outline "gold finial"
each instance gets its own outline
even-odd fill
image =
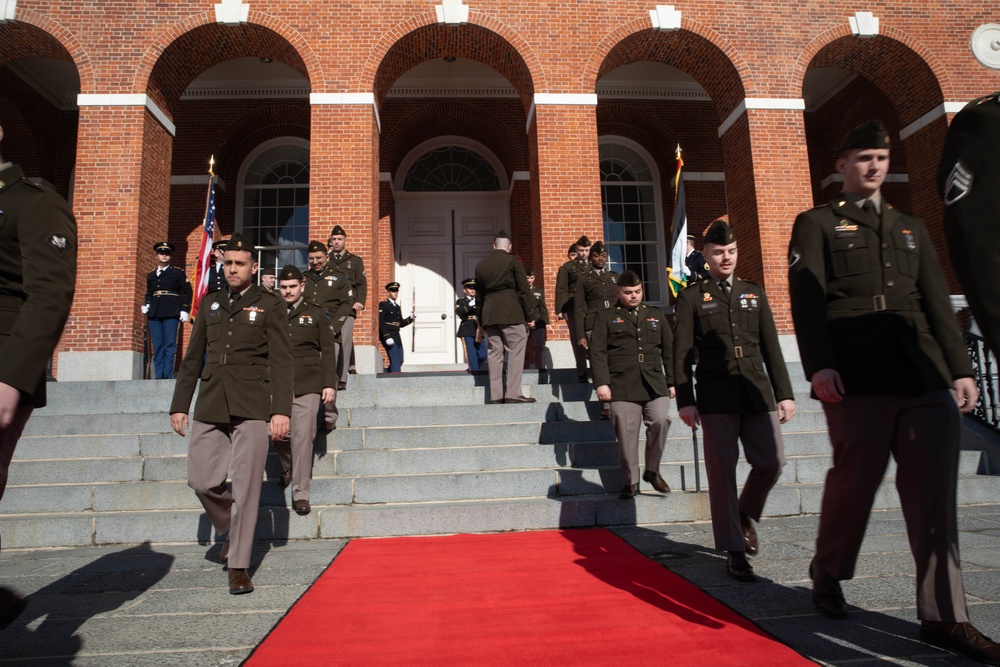
[[[209,167],[209,172],[210,176],[214,177],[214,156],[213,154],[210,158]]]
[[[678,143],[675,150],[675,155],[676,159],[680,160],[682,156],[682,150],[679,144],[680,143]]]

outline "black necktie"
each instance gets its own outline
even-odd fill
[[[879,218],[879,214],[873,202],[869,199],[870,200],[866,200],[862,207],[863,212],[864,211],[875,218]]]
[[[720,288],[725,296],[728,298],[730,294],[730,288],[728,280],[724,280],[719,283]]]
[[[230,309],[232,309],[238,301],[240,297],[240,293],[232,292],[230,294]]]

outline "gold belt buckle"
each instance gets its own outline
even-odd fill
[[[736,359],[743,358],[744,354],[743,353],[742,346],[735,346],[734,349]]]
[[[876,312],[884,311],[887,309],[886,302],[886,298],[884,294],[880,294],[873,297],[873,307]]]
[[[222,365],[226,365],[226,362],[227,354],[224,353],[220,355],[220,359],[219,364]]]
[[[641,353],[639,353],[638,356],[638,361],[639,363],[643,363],[644,361],[644,355]]]

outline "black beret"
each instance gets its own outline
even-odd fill
[[[321,252],[326,253],[328,250],[325,244],[317,240],[313,240],[309,242],[307,253]]]
[[[400,283],[394,281],[385,285],[386,291],[398,291],[400,287]]]
[[[219,249],[224,251],[228,243],[228,239],[220,239],[220,240],[213,242],[213,249]]]
[[[255,253],[255,245],[245,236],[241,233],[234,233],[227,243],[226,250],[246,251],[251,253]]]
[[[153,245],[155,251],[159,254],[159,253],[172,254],[175,249],[174,244],[165,241],[163,242],[158,242]]]
[[[596,254],[601,254],[606,252],[606,248],[604,244],[600,239],[592,245],[590,254],[592,256]]]
[[[465,288],[476,288],[476,283],[474,278],[468,278],[462,281],[462,286]]]
[[[279,278],[280,281],[291,280],[302,281],[303,275],[300,269],[294,265],[286,265],[281,271]]]
[[[581,247],[590,247],[591,244],[588,238],[584,235],[579,238],[575,245]]]
[[[729,245],[736,242],[736,237],[730,225],[725,220],[717,219],[711,223],[705,232],[704,239],[705,243],[712,243],[718,245]]]
[[[891,142],[889,134],[881,120],[873,120],[862,124],[847,133],[843,140],[839,150],[883,148],[887,149],[891,147]]]
[[[339,224],[334,226],[330,233],[330,236],[340,235],[346,237],[347,235],[343,227]]]
[[[619,287],[632,287],[639,286],[643,283],[640,276],[636,271],[630,270],[625,270],[619,277],[617,283]]]

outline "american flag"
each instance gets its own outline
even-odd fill
[[[195,317],[201,300],[208,290],[210,278],[210,267],[213,261],[213,239],[215,220],[215,205],[214,174],[210,168],[210,175],[203,235],[196,268],[194,297],[191,318]]]

